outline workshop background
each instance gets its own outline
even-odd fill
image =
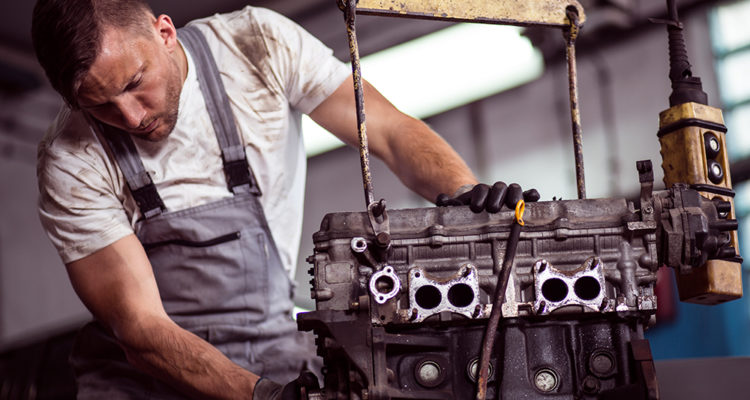
[[[362,73],[399,106],[423,118],[455,147],[484,182],[501,180],[539,189],[543,200],[576,198],[576,191],[563,40],[559,31],[531,30],[465,30],[463,26],[431,21],[360,16],[357,23],[361,54],[373,61],[364,65]],[[29,32],[33,1],[4,1],[0,7],[0,399],[9,390],[2,382],[11,372],[27,374],[29,398],[44,398],[45,389],[65,394],[65,355],[75,329],[90,318],[70,287],[64,268],[42,230],[37,217],[36,146],[62,103],[35,62]],[[577,44],[584,155],[588,197],[638,197],[637,160],[654,160],[658,188],[662,188],[658,137],[658,113],[668,108],[669,91],[666,27],[648,22],[648,17],[666,18],[665,0],[581,0],[588,17]],[[694,74],[701,77],[711,105],[724,109],[740,230],[741,254],[750,259],[750,150],[750,80],[744,75],[750,68],[750,1],[680,0],[679,6]],[[748,297],[718,306],[700,306],[676,302],[676,292],[659,300],[662,317],[647,334],[656,360],[750,356],[750,301]],[[301,308],[312,308],[305,258],[312,253],[312,237],[325,213],[364,210],[357,150],[314,142],[310,140],[303,238],[298,262],[296,301]],[[338,58],[349,61],[344,22],[334,0],[263,0],[250,3],[276,10],[301,24],[333,49]],[[155,12],[169,14],[179,26],[194,18],[241,8],[246,2],[235,0],[194,2],[151,0]],[[372,160],[375,197],[387,199],[389,208],[425,207],[428,203],[405,189],[380,161]],[[444,32],[442,38],[461,37],[456,49],[446,45],[433,52],[428,66],[417,65],[422,56],[410,47],[384,50],[429,34]],[[496,71],[495,77],[482,78],[494,84],[462,84],[458,77],[479,75],[483,70]],[[413,96],[412,100],[393,98],[385,88],[394,84]],[[742,265],[746,295],[750,264]],[[464,86],[470,93],[450,93],[451,86]],[[450,98],[427,106],[443,92]],[[456,58],[468,62],[463,66],[455,66]]]

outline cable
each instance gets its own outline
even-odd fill
[[[493,348],[499,322],[502,317],[502,305],[505,300],[505,294],[510,277],[511,269],[520,237],[521,226],[525,224],[522,218],[525,206],[524,200],[519,200],[516,205],[514,223],[512,223],[500,278],[496,287],[493,304],[482,344],[480,359],[479,373],[477,383],[478,386],[476,400],[485,400],[489,375],[489,363]],[[497,375],[499,381],[501,372],[498,367]]]

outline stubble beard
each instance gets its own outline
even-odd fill
[[[160,127],[154,131],[139,137],[152,142],[158,142],[167,138],[175,128],[179,113],[179,105],[181,89],[181,80],[178,73],[174,73],[167,83],[165,99],[166,111],[156,118],[161,119]]]

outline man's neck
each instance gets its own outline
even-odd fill
[[[187,77],[188,71],[188,63],[186,53],[181,43],[178,41],[179,45],[175,53],[175,57],[181,74],[182,80],[183,85]]]

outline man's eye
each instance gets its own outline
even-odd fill
[[[137,87],[141,84],[143,78],[141,77],[139,77],[139,78],[131,82],[126,88],[126,90],[131,90]]]

